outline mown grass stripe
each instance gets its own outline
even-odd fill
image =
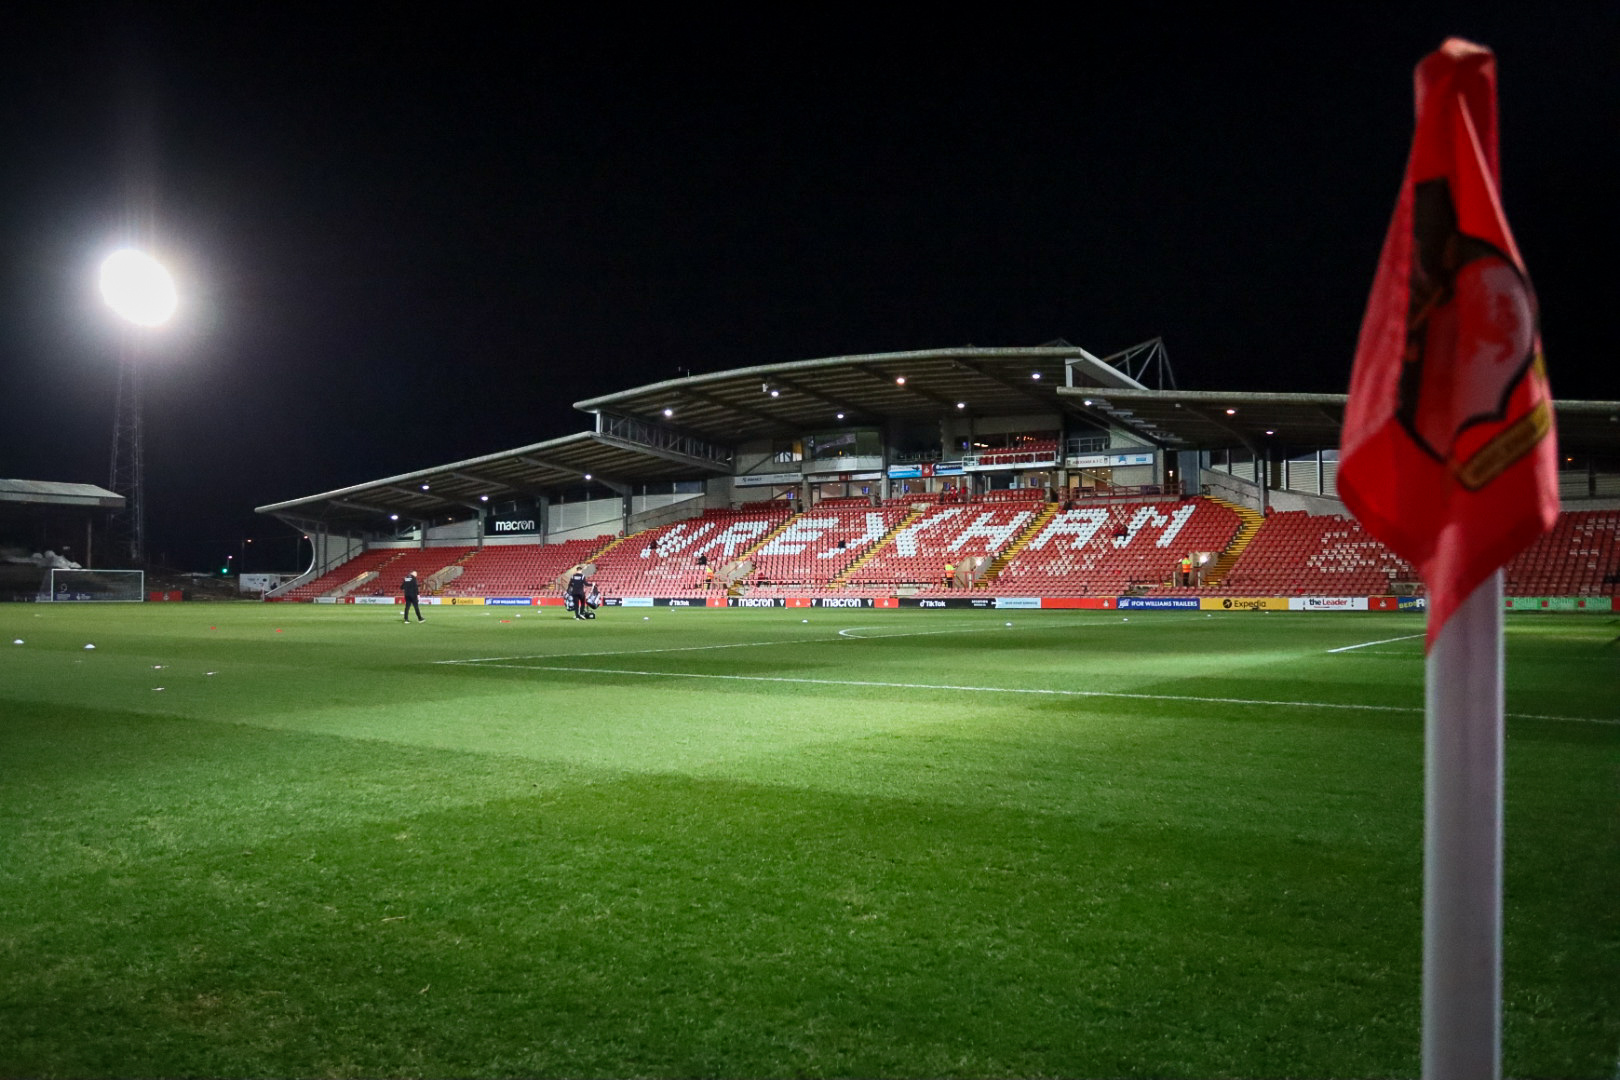
[[[1413,714],[1423,714],[1422,707],[1353,703],[1260,699],[1047,688],[1005,687],[864,680],[844,680],[797,677],[660,671],[556,665],[474,663],[466,662],[473,666],[554,672],[770,683],[1006,694],[1014,694],[1238,705],[1307,708]],[[1560,716],[1541,714],[1507,713],[1510,718],[1613,725],[1620,725],[1620,719]]]

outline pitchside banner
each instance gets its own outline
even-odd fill
[[[533,598],[527,597],[486,597],[483,602],[487,605],[494,606],[532,606],[534,602]]]
[[[1294,597],[1288,599],[1288,609],[1296,611],[1346,611],[1353,610],[1364,611],[1369,609],[1369,598],[1363,597]]]
[[[1120,597],[1115,602],[1117,608],[1124,610],[1199,610],[1202,601],[1194,597]]]
[[[1504,599],[1504,610],[1515,611],[1571,611],[1605,613],[1613,611],[1613,599],[1608,597],[1513,597]]]
[[[1269,611],[1278,610],[1285,611],[1290,609],[1288,598],[1272,597],[1222,597],[1220,598],[1203,598],[1197,601],[1197,606],[1203,610],[1262,610]]]

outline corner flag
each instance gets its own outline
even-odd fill
[[[1552,526],[1559,510],[1551,397],[1542,361],[1536,300],[1499,201],[1495,56],[1483,47],[1453,37],[1416,68],[1416,128],[1396,208],[1388,230],[1359,338],[1343,430],[1338,484],[1341,498],[1367,530],[1417,567],[1428,589],[1428,646],[1461,603],[1490,575]]]

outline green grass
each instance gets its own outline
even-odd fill
[[[1328,648],[1422,633],[1416,616],[1155,613],[611,610],[589,625],[543,610],[438,609],[406,628],[391,608],[187,604],[111,607],[0,606],[0,1076],[1398,1076],[1418,1073],[1422,801],[1421,639],[1332,654]],[[1617,622],[1604,617],[1543,615],[1509,619],[1504,1065],[1508,1075],[1613,1077],[1620,1043],[1620,693]]]

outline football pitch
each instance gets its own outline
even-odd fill
[[[403,626],[393,607],[198,604],[0,606],[0,1076],[1315,1076],[1414,1076],[1419,1072],[1422,854],[1422,620],[1405,614],[608,609],[588,624],[553,609],[427,608],[428,622]],[[1509,1076],[1614,1077],[1620,1038],[1620,622],[1608,616],[1534,615],[1508,618],[1503,1068]]]

